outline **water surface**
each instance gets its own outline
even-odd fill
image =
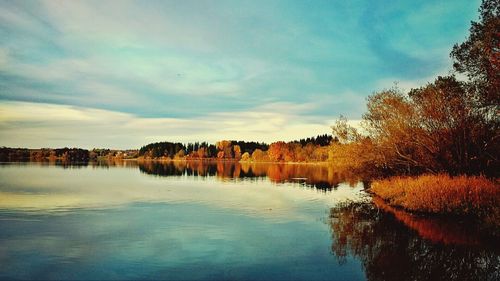
[[[421,218],[407,217],[373,203],[363,190],[368,184],[355,176],[338,173],[327,167],[315,165],[253,165],[222,162],[211,164],[196,162],[147,163],[120,162],[85,164],[12,163],[0,165],[0,279],[144,279],[201,280],[240,279],[263,280],[434,280],[440,278],[451,280],[493,280],[498,277],[500,261],[497,248],[480,235],[465,233],[470,239],[442,239],[438,237],[455,237],[462,230],[432,230],[430,236],[420,230],[442,224]],[[419,221],[412,226],[413,219]]]

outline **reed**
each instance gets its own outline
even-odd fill
[[[453,177],[446,174],[438,174],[436,175],[424,175],[416,177],[395,177],[374,181],[371,186],[371,191],[383,199],[391,205],[398,206],[410,211],[440,214],[469,215],[478,217],[496,225],[500,225],[500,184],[499,180],[491,180],[483,176],[457,176]]]

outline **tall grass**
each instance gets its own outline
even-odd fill
[[[458,176],[454,177],[444,174],[436,175],[424,175],[417,177],[394,177],[387,179],[379,180],[372,182],[371,191],[393,206],[399,206],[410,211],[443,214],[470,215],[478,217],[496,225],[500,225],[500,182],[497,180],[490,180],[482,176]]]

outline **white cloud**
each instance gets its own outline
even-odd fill
[[[254,108],[248,111],[215,113],[200,117],[192,118],[146,118],[127,113],[105,110],[62,105],[20,102],[0,102],[0,145],[16,147],[80,147],[89,148],[98,147],[121,148],[137,148],[152,141],[179,141],[183,142],[202,141],[214,142],[223,139],[251,140],[269,142],[280,140],[286,141],[330,132],[329,125],[325,121],[299,115],[315,106],[311,104],[276,103]]]

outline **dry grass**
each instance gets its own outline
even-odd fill
[[[497,180],[490,180],[482,176],[460,176],[454,177],[444,174],[437,175],[424,175],[417,177],[396,177],[372,182],[371,191],[392,205],[402,207],[407,210],[412,211],[442,214],[470,215],[479,217],[493,224],[500,225],[500,182]]]

